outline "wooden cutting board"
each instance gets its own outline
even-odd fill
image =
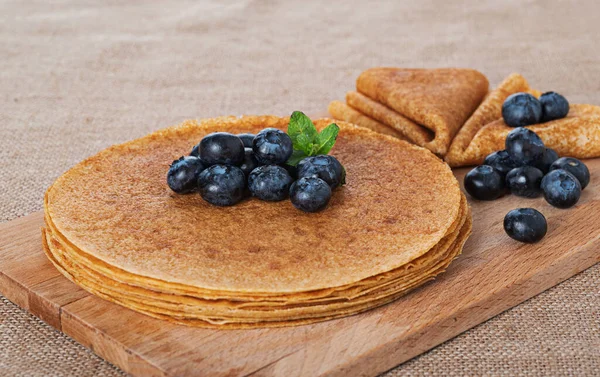
[[[493,202],[471,201],[474,220],[473,234],[466,244],[463,254],[436,280],[391,304],[359,315],[312,325],[289,328],[249,330],[211,330],[178,326],[142,315],[90,295],[60,275],[42,253],[40,231],[43,221],[41,212],[0,225],[0,292],[9,299],[131,374],[138,376],[314,376],[318,375],[347,376],[351,375],[372,376],[385,371],[429,349],[555,285],[600,261],[600,159],[587,161],[592,174],[592,182],[575,208],[564,210],[553,208],[542,199],[527,199],[509,196]],[[518,207],[535,207],[548,218],[548,235],[536,245],[519,244],[503,232],[503,218],[508,211]],[[455,172],[461,183],[465,169]]]

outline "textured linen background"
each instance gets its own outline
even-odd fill
[[[506,1],[392,1],[388,2],[322,1],[202,1],[118,2],[30,2],[0,1],[0,220],[7,221],[41,209],[44,189],[60,174],[80,160],[108,146],[190,118],[265,113],[285,115],[298,108],[310,114],[324,114],[329,101],[342,98],[362,70],[374,66],[425,67],[473,67],[487,74],[493,86],[512,71],[523,73],[535,88],[560,91],[572,102],[600,104],[600,2],[510,0]],[[600,375],[600,266],[595,267],[389,372],[388,376],[421,375]],[[122,372],[2,298],[0,302],[0,376],[119,376]]]

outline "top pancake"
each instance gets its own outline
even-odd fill
[[[203,201],[197,194],[177,195],[166,186],[166,173],[172,160],[187,153],[205,135],[211,132],[256,132],[266,127],[287,128],[288,118],[264,117],[225,117],[198,122],[190,121],[105,150],[79,164],[60,177],[48,190],[46,210],[57,230],[77,248],[109,264],[133,274],[209,289],[248,292],[298,292],[346,285],[397,268],[422,255],[438,243],[460,214],[460,188],[449,167],[427,150],[393,138],[340,122],[341,131],[332,153],[342,162],[348,173],[348,184],[336,190],[327,209],[317,214],[306,214],[294,208],[289,201],[269,203],[251,199],[232,207],[215,207]],[[317,128],[325,127],[331,120],[316,121]]]

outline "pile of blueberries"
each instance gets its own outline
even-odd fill
[[[560,208],[568,208],[574,206],[580,198],[581,192],[590,182],[590,174],[586,165],[577,159],[569,157],[559,158],[554,149],[546,148],[538,135],[524,126],[563,118],[568,114],[569,104],[562,95],[552,92],[542,94],[539,100],[528,93],[519,93],[509,96],[503,104],[502,113],[505,123],[510,126],[517,127],[508,134],[505,141],[505,150],[494,152],[485,158],[484,164],[473,169],[464,177],[464,189],[473,197],[480,200],[494,200],[508,193],[523,197],[534,198],[543,195],[546,201],[553,206]],[[504,219],[504,229],[510,237],[521,242],[532,243],[539,241],[545,236],[547,229],[546,219],[540,212],[532,208],[519,208],[509,212]]]
[[[296,208],[306,212],[316,212],[326,207],[334,189],[345,181],[345,172],[341,164],[335,157],[328,155],[320,155],[303,158],[295,167],[286,164],[293,152],[293,143],[288,134],[276,128],[265,128],[256,135],[248,133],[236,135],[225,132],[212,133],[204,137],[192,150],[189,156],[182,157],[172,163],[167,175],[167,183],[174,192],[181,194],[198,192],[205,201],[218,206],[231,206],[251,195],[265,201],[280,201],[289,197]]]

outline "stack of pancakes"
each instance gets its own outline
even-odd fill
[[[357,78],[356,91],[347,92],[346,103],[334,100],[329,106],[329,111],[334,118],[346,121],[423,146],[444,159],[452,167],[482,164],[488,154],[503,149],[505,137],[512,128],[503,123],[501,111],[504,100],[513,93],[526,92],[539,97],[541,92],[531,88],[523,76],[512,73],[494,89],[488,92],[488,79],[481,73],[471,69],[444,68],[436,69],[373,68],[365,71]],[[572,104],[568,116],[554,121],[528,126],[541,137],[547,147],[555,149],[561,156],[569,156],[583,159],[600,156],[600,106]]]
[[[286,326],[310,323],[357,313],[388,303],[441,273],[460,252],[471,230],[470,210],[456,180],[448,166],[427,150],[398,139],[340,122],[340,135],[332,153],[340,160],[347,170],[347,184],[337,190],[326,210],[315,214],[299,212],[287,201],[273,203],[249,199],[233,207],[215,207],[205,202],[196,194],[176,195],[166,185],[166,173],[172,160],[188,152],[206,134],[219,131],[236,133],[257,132],[266,127],[287,128],[288,119],[270,116],[217,118],[198,122],[190,121],[105,150],[77,165],[62,176],[48,190],[45,197],[44,248],[50,260],[66,277],[95,295],[145,314],[182,324],[218,328],[244,328]],[[317,129],[326,126],[332,120],[316,120]]]

